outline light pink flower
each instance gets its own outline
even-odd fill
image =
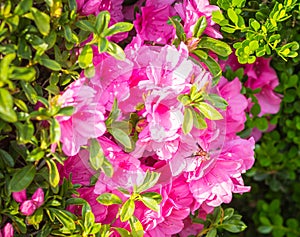
[[[207,26],[205,30],[204,29],[204,34],[214,38],[222,38],[222,36],[219,32],[217,28],[217,25],[212,20],[212,12],[220,9],[219,8],[219,7],[214,5],[210,5],[209,1],[207,0],[184,0],[183,3],[176,4],[174,8],[175,8],[184,23],[184,28],[185,32],[187,35],[187,37],[192,37],[193,30],[195,25],[197,21],[201,16],[205,16],[205,17],[207,21]]]
[[[190,188],[195,198],[200,204],[204,203],[211,207],[215,207],[220,205],[223,203],[229,203],[232,198],[232,193],[242,193],[250,191],[250,187],[245,187],[241,175],[243,173],[253,165],[254,161],[254,139],[252,138],[247,140],[237,137],[236,139],[225,142],[223,149],[218,157],[211,159],[215,159],[214,164],[211,165],[211,169],[203,176],[199,179],[193,180],[190,181]]]
[[[175,16],[174,8],[169,5],[161,5],[157,7],[153,5],[149,5],[141,8],[141,14],[136,14],[136,20],[133,22],[138,35],[145,41],[152,41],[156,43],[163,44],[169,44],[175,35],[175,31],[173,26],[168,24],[169,17]]]
[[[0,237],[13,237],[14,235],[14,231],[13,227],[11,223],[6,223],[6,225],[2,228],[4,229],[0,230]]]
[[[101,136],[106,130],[104,119],[105,108],[99,101],[97,93],[91,86],[85,85],[85,79],[81,79],[72,83],[62,95],[59,99],[59,103],[61,103],[62,107],[69,106],[73,106],[75,110],[71,116],[57,116],[57,120],[59,121],[61,130],[61,141],[63,144],[63,150],[66,155],[71,156],[75,155],[79,152],[81,145],[87,145],[88,140],[91,138],[95,138]]]

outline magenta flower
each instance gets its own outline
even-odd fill
[[[43,188],[38,188],[32,196],[31,199],[28,200],[26,196],[26,190],[23,190],[19,192],[13,192],[12,195],[15,201],[21,203],[20,208],[20,212],[24,215],[29,216],[33,214],[37,208],[38,208],[43,205],[44,201],[44,193],[42,189]]]
[[[246,121],[246,116],[245,111],[248,106],[248,102],[244,95],[241,94],[242,85],[238,78],[235,78],[232,82],[227,81],[224,77],[222,77],[217,87],[221,96],[229,103],[226,110],[226,135],[234,137],[236,133],[241,131],[244,129],[244,125]]]
[[[0,230],[0,237],[13,237],[14,235],[14,231],[13,227],[11,223],[7,223],[3,228],[4,229]]]
[[[166,24],[170,17],[175,16],[175,11],[172,6],[168,5],[162,5],[158,7],[153,5],[149,5],[141,8],[141,14],[136,14],[136,20],[133,22],[138,35],[140,36],[142,40],[147,41],[152,41],[161,44],[169,44],[175,35],[175,31],[172,25]]]

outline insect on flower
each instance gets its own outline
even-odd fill
[[[194,157],[201,158],[201,161],[206,161],[210,159],[210,157],[207,151],[204,150],[199,143],[196,143],[199,149],[190,156],[184,158],[192,158]]]

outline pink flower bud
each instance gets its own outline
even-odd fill
[[[39,208],[44,202],[44,193],[42,189],[43,188],[38,188],[33,195],[31,200],[33,201],[37,208]]]
[[[21,203],[25,201],[27,199],[26,194],[26,189],[23,190],[18,192],[14,192],[12,193],[13,199],[17,202]]]
[[[13,237],[14,235],[14,231],[11,223],[7,223],[4,227],[2,231],[1,230],[0,235],[2,237]],[[1,233],[2,232],[2,235]]]
[[[24,215],[29,216],[33,214],[37,208],[37,207],[34,202],[35,201],[29,200],[27,200],[21,204],[20,208],[20,212]]]

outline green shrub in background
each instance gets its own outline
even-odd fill
[[[262,55],[272,55],[271,65],[276,71],[279,78],[280,84],[275,90],[282,95],[281,109],[278,114],[268,117],[269,122],[277,127],[274,130],[264,134],[257,144],[255,151],[256,163],[248,174],[245,182],[251,184],[252,188],[251,192],[235,198],[230,205],[239,211],[248,227],[245,232],[235,236],[244,236],[251,237],[256,236],[293,237],[300,236],[300,148],[300,65],[299,48],[294,46],[294,42],[300,42],[300,10],[299,1],[247,1],[240,9],[239,20],[241,16],[251,29],[247,29],[243,26],[238,27],[234,20],[235,18],[229,6],[231,1],[218,1],[218,5],[226,9],[223,14],[227,17],[227,21],[220,23],[223,31],[228,33],[227,38],[238,42],[233,44],[236,49],[236,53],[242,63],[245,53],[241,44],[249,44],[258,33],[263,31],[262,38],[257,43],[247,58]],[[254,126],[255,117],[249,117],[246,126],[245,132]],[[277,20],[275,31],[267,29],[275,15]],[[284,56],[293,55],[293,50],[299,55],[287,60]],[[273,12],[278,6],[282,7],[279,14]],[[267,32],[263,30],[262,25],[266,26]],[[294,6],[284,8],[285,4]],[[277,44],[273,49],[274,43],[274,38]],[[289,52],[283,56],[282,51]],[[240,43],[240,37],[245,39]],[[262,125],[261,130],[266,129]],[[289,14],[288,18],[284,13]],[[269,35],[265,39],[264,35]]]

